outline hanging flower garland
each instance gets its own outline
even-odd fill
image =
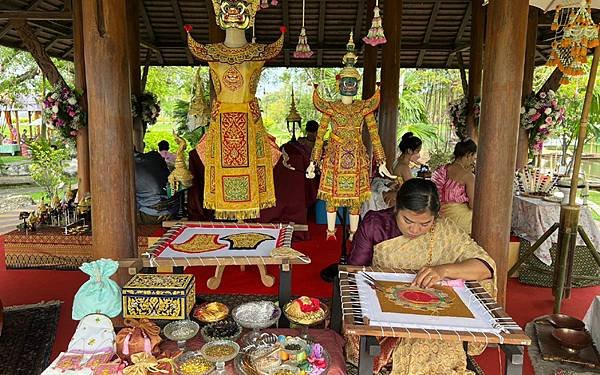
[[[529,131],[529,145],[530,149],[537,153],[541,152],[545,140],[549,138],[553,130],[564,121],[565,115],[564,107],[560,107],[555,94],[551,89],[547,92],[541,92],[537,94],[532,93],[527,97],[521,110],[520,123],[521,127]]]
[[[307,39],[305,27],[305,0],[303,0],[302,7],[302,25],[297,46],[293,54],[294,58],[303,59],[307,59],[311,57],[314,53],[310,48]]]
[[[85,128],[86,116],[79,103],[79,99],[82,95],[67,86],[57,85],[47,94],[43,102],[43,115],[47,125],[57,130],[62,137],[68,140],[76,137],[79,129]]]
[[[150,92],[146,92],[138,96],[132,95],[132,113],[134,118],[141,118],[143,123],[150,125],[152,125],[156,123],[161,111],[160,104],[155,94]]]
[[[384,30],[382,24],[382,19],[380,15],[380,9],[378,6],[378,0],[376,2],[374,9],[374,15],[371,26],[368,32],[367,36],[363,37],[363,41],[368,44],[372,46],[376,46],[382,44],[386,44],[387,40],[384,34]]]
[[[461,141],[469,137],[467,126],[468,106],[468,97],[463,97],[449,103],[447,112],[451,119],[451,125],[454,129],[456,135]],[[481,100],[480,97],[475,97],[475,102],[473,106],[473,112],[476,123],[480,116],[480,104]]]

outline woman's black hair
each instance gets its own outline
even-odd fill
[[[414,136],[412,132],[408,132],[404,134],[403,135],[401,141],[399,144],[399,148],[401,152],[401,153],[405,153],[410,150],[413,151],[417,150],[422,145],[422,141],[419,137]]]
[[[401,210],[409,210],[418,213],[422,213],[428,210],[435,216],[437,216],[440,210],[440,201],[438,192],[436,186],[432,181],[419,178],[413,178],[403,183],[397,194],[396,203],[396,211]]]
[[[464,139],[466,140],[460,141],[455,145],[454,153],[453,154],[455,159],[459,159],[463,157],[468,155],[475,154],[477,151],[477,146],[475,142],[473,140],[469,139]]]

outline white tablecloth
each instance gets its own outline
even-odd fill
[[[511,227],[514,234],[527,240],[532,244],[540,238],[554,223],[558,223],[560,219],[560,204],[539,199],[520,196],[513,196],[512,221]],[[579,219],[579,223],[585,230],[596,249],[600,250],[600,231],[593,218],[590,209],[586,206],[582,206]],[[552,260],[550,254],[550,250],[552,243],[556,243],[558,239],[558,230],[539,247],[535,254],[542,262],[548,265],[552,265]],[[585,245],[578,234],[578,237],[577,245]]]
[[[597,348],[600,348],[600,296],[596,296],[585,315],[584,320],[587,329],[591,334],[595,344]]]

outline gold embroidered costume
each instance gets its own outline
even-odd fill
[[[248,44],[239,48],[230,48],[221,43],[204,45],[196,42],[188,33],[188,45],[193,55],[199,60],[208,62],[217,98],[212,105],[210,127],[196,148],[205,168],[204,207],[215,210],[215,218],[220,219],[246,219],[258,217],[260,209],[275,206],[275,197],[273,177],[273,168],[281,155],[273,137],[268,134],[263,125],[259,105],[255,96],[262,69],[265,61],[278,55],[283,45],[283,34],[273,44]]]
[[[364,100],[357,100],[348,105],[338,101],[327,101],[321,98],[315,88],[313,95],[313,103],[318,111],[323,113],[311,159],[317,163],[321,160],[323,145],[323,138],[331,122],[332,132],[325,151],[321,166],[321,176],[318,194],[318,198],[324,200],[329,207],[349,207],[352,213],[357,214],[362,203],[368,199],[371,193],[370,189],[369,162],[366,150],[362,141],[363,120],[368,128],[373,147],[373,152],[378,165],[385,162],[385,154],[379,136],[374,114],[380,103],[380,93],[378,89],[371,98]]]
[[[495,264],[492,258],[463,231],[451,222],[443,218],[437,220],[433,231],[413,239],[402,236],[396,237],[375,245],[372,264],[375,267],[383,267],[418,270],[427,265],[429,256],[425,253],[431,248],[431,261],[429,265],[433,266],[442,264],[457,263],[470,259],[479,259],[487,263],[494,271],[494,280],[485,280],[481,284],[491,295],[495,297]],[[380,357],[376,358],[376,369],[382,367],[392,359],[392,375],[426,375],[433,374],[456,375],[469,375],[474,373],[466,369],[466,357],[462,343],[458,341],[445,341],[437,340],[384,338],[380,343],[382,348]],[[347,353],[350,361],[357,362],[358,354],[358,336],[348,336]],[[486,348],[484,344],[471,344],[469,346],[469,354],[474,355],[480,354]]]

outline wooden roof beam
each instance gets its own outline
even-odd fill
[[[355,25],[353,30],[355,38],[360,37],[362,29],[363,17],[365,10],[365,5],[366,1],[364,0],[359,0],[357,7],[357,16],[355,21]]]
[[[187,46],[187,35],[184,29],[184,23],[181,11],[178,0],[171,0],[171,4],[175,15],[181,38],[184,43],[186,54],[187,60],[190,65],[194,65],[194,60]]]
[[[318,38],[318,44],[321,45],[324,43],[325,28],[326,8],[326,0],[320,0],[319,9],[319,15]],[[323,61],[323,50],[321,49],[317,51],[317,66],[321,68]]]
[[[150,42],[153,43],[155,42],[155,36],[150,19],[144,4],[143,0],[139,0],[139,5],[140,13],[142,17]]]
[[[435,22],[440,9],[441,4],[440,2],[436,2],[433,7],[433,9],[430,17],[429,22],[425,35],[423,39],[423,43],[424,45],[429,43]],[[421,49],[418,56],[416,66],[418,68],[422,66],[423,60],[427,49]]]
[[[12,11],[0,10],[0,20],[53,20],[72,21],[72,13],[63,11]]]
[[[152,43],[146,41],[140,40],[140,46],[152,51],[156,54],[158,62],[160,65],[164,65],[164,61],[163,56],[161,50]],[[187,51],[187,47],[185,47],[186,49]]]
[[[29,11],[34,10],[37,6],[43,2],[43,0],[36,0],[27,7],[26,10]],[[11,28],[10,22],[9,24],[0,30],[0,38],[4,37],[8,31],[10,31],[12,27]]]
[[[455,45],[459,43],[462,38],[464,34],[465,29],[470,19],[472,11],[472,4],[470,1],[469,3],[466,10],[456,36],[455,41]],[[446,64],[447,68],[451,66],[453,58],[455,54],[454,52],[449,54]]]

